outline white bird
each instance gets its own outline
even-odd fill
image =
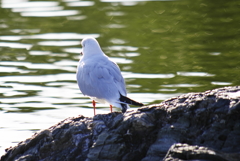
[[[76,75],[79,88],[82,93],[87,96],[91,98],[94,109],[94,115],[96,114],[95,110],[96,106],[95,100],[100,103],[105,103],[110,104],[110,109],[112,113],[112,105],[121,109],[123,114],[129,108],[129,104],[139,106],[143,106],[143,104],[135,101],[128,98],[127,95],[124,79],[121,73],[120,69],[117,64],[110,60],[108,56],[105,55],[96,39],[91,37],[88,37],[83,39],[81,43],[83,48],[81,54],[83,55],[79,62]]]

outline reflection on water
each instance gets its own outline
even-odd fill
[[[185,93],[203,91],[219,87],[231,85],[239,85],[240,81],[239,24],[239,10],[237,2],[216,3],[203,0],[193,1],[157,1],[135,0],[112,0],[90,1],[67,0],[57,1],[1,0],[0,17],[0,98],[1,105],[0,110],[0,154],[3,154],[5,148],[25,139],[37,131],[51,126],[64,118],[80,115],[93,116],[91,100],[80,93],[76,83],[75,74],[81,51],[80,41],[85,37],[90,36],[97,38],[106,54],[110,56],[112,60],[119,64],[126,82],[129,97],[148,105]],[[108,105],[97,104],[97,113],[109,113]]]
[[[16,43],[10,42],[0,42],[0,47],[4,47],[17,48],[29,49],[33,46],[30,44]]]
[[[196,76],[205,77],[213,77],[214,75],[215,74],[211,74],[203,72],[177,72],[177,75],[184,76],[194,76],[198,77]]]
[[[78,40],[83,39],[83,38],[88,36],[95,37],[95,38],[99,37],[99,34],[85,34],[69,33],[46,33],[44,34],[28,35],[17,35],[11,36],[13,35],[5,36],[0,36],[0,40],[14,41],[18,41],[24,39],[39,39],[56,40],[67,40],[65,39],[73,40],[77,39]]]

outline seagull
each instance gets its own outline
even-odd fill
[[[119,66],[115,62],[111,61],[107,55],[105,55],[96,39],[92,37],[85,37],[81,43],[82,47],[82,51],[81,53],[82,57],[79,62],[76,75],[77,81],[79,88],[83,95],[90,97],[92,99],[92,103],[94,110],[94,115],[96,115],[96,102],[108,104],[110,105],[110,110],[112,113],[112,106],[119,107],[124,114],[129,107],[129,104],[137,106],[143,106],[143,104],[135,101],[127,97],[127,94],[124,79],[122,75]]]

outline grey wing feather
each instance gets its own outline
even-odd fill
[[[80,89],[83,94],[92,97],[96,97],[102,99],[113,99],[119,97],[119,91],[122,95],[126,96],[126,92],[125,83],[118,65],[108,59],[107,61],[105,60],[99,60],[97,63],[93,64],[89,63],[88,65],[83,65],[79,64],[77,76],[78,84]]]

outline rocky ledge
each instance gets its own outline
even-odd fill
[[[176,161],[185,160],[207,160],[230,161],[240,161],[240,86],[235,87],[228,87],[211,90],[201,93],[191,93],[182,95],[178,97],[169,99],[161,103],[140,108],[136,111],[129,111],[124,114],[117,112],[106,114],[97,115],[92,118],[81,116],[66,119],[48,129],[43,130],[35,134],[30,138],[20,143],[15,147],[6,148],[6,154],[1,157],[2,161],[79,161],[116,161],[120,160],[127,161],[149,161],[172,160]]]

